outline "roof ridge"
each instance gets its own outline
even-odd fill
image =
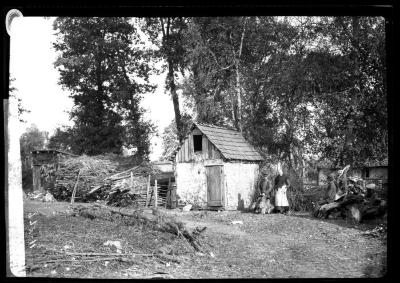
[[[211,124],[197,122],[193,122],[197,125],[209,127],[213,128],[217,128],[222,129],[234,131],[240,133],[238,130],[227,126],[219,126]]]

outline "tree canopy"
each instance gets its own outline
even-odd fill
[[[75,127],[57,132],[59,146],[73,145],[76,153],[120,152],[122,144],[137,146],[142,155],[148,154],[149,138],[154,129],[151,123],[143,119],[143,109],[139,106],[142,94],[154,90],[148,79],[151,72],[166,71],[166,89],[171,95],[175,116],[174,122],[164,132],[164,155],[183,140],[187,120],[235,127],[266,156],[273,156],[286,162],[288,167],[301,175],[306,162],[327,159],[339,166],[347,164],[358,165],[371,160],[384,160],[388,154],[388,141],[386,92],[385,39],[385,19],[380,17],[254,17],[180,17],[148,18],[132,21],[126,18],[59,18],[54,22],[59,37],[54,46],[61,53],[56,63],[61,75],[60,83],[70,91],[75,103],[71,116],[75,121]],[[189,120],[181,113],[179,91],[184,99],[183,104],[195,114]],[[156,49],[145,48],[141,43],[142,34]],[[151,63],[163,61],[162,70],[154,70]],[[183,78],[182,83],[177,79],[179,72]],[[69,140],[63,134],[68,131]]]
[[[138,147],[138,154],[146,157],[149,152],[149,139],[155,127],[143,118],[143,110],[140,106],[141,94],[152,91],[154,87],[149,82],[149,76],[150,68],[148,55],[140,46],[140,39],[135,28],[128,18],[102,18],[94,17],[92,18],[57,18],[54,23],[54,28],[57,32],[57,40],[54,44],[54,48],[61,53],[55,64],[60,74],[60,84],[70,92],[74,102],[74,106],[70,114],[75,123],[68,133],[72,136],[71,147],[75,153],[93,155],[107,152],[120,153],[123,145]],[[62,134],[61,128],[57,133]]]
[[[388,149],[385,62],[385,20],[379,17],[219,17],[213,18],[189,18],[184,40],[187,74],[182,87],[183,93],[194,113],[194,120],[215,124],[235,126],[242,130],[247,139],[264,153],[287,161],[288,167],[300,172],[308,160],[330,159],[336,165],[342,166],[346,164],[359,165],[368,160],[382,160],[386,158]]]

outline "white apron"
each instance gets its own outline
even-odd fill
[[[286,194],[287,188],[286,184],[285,186],[284,184],[283,186],[277,189],[275,196],[275,206],[289,206],[289,205]]]

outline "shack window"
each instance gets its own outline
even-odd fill
[[[202,151],[202,135],[193,135],[193,142],[194,152]]]

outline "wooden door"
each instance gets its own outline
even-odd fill
[[[222,206],[223,204],[223,195],[222,191],[223,183],[223,166],[221,165],[215,165],[211,166],[206,166],[207,186],[207,205],[210,206]]]

